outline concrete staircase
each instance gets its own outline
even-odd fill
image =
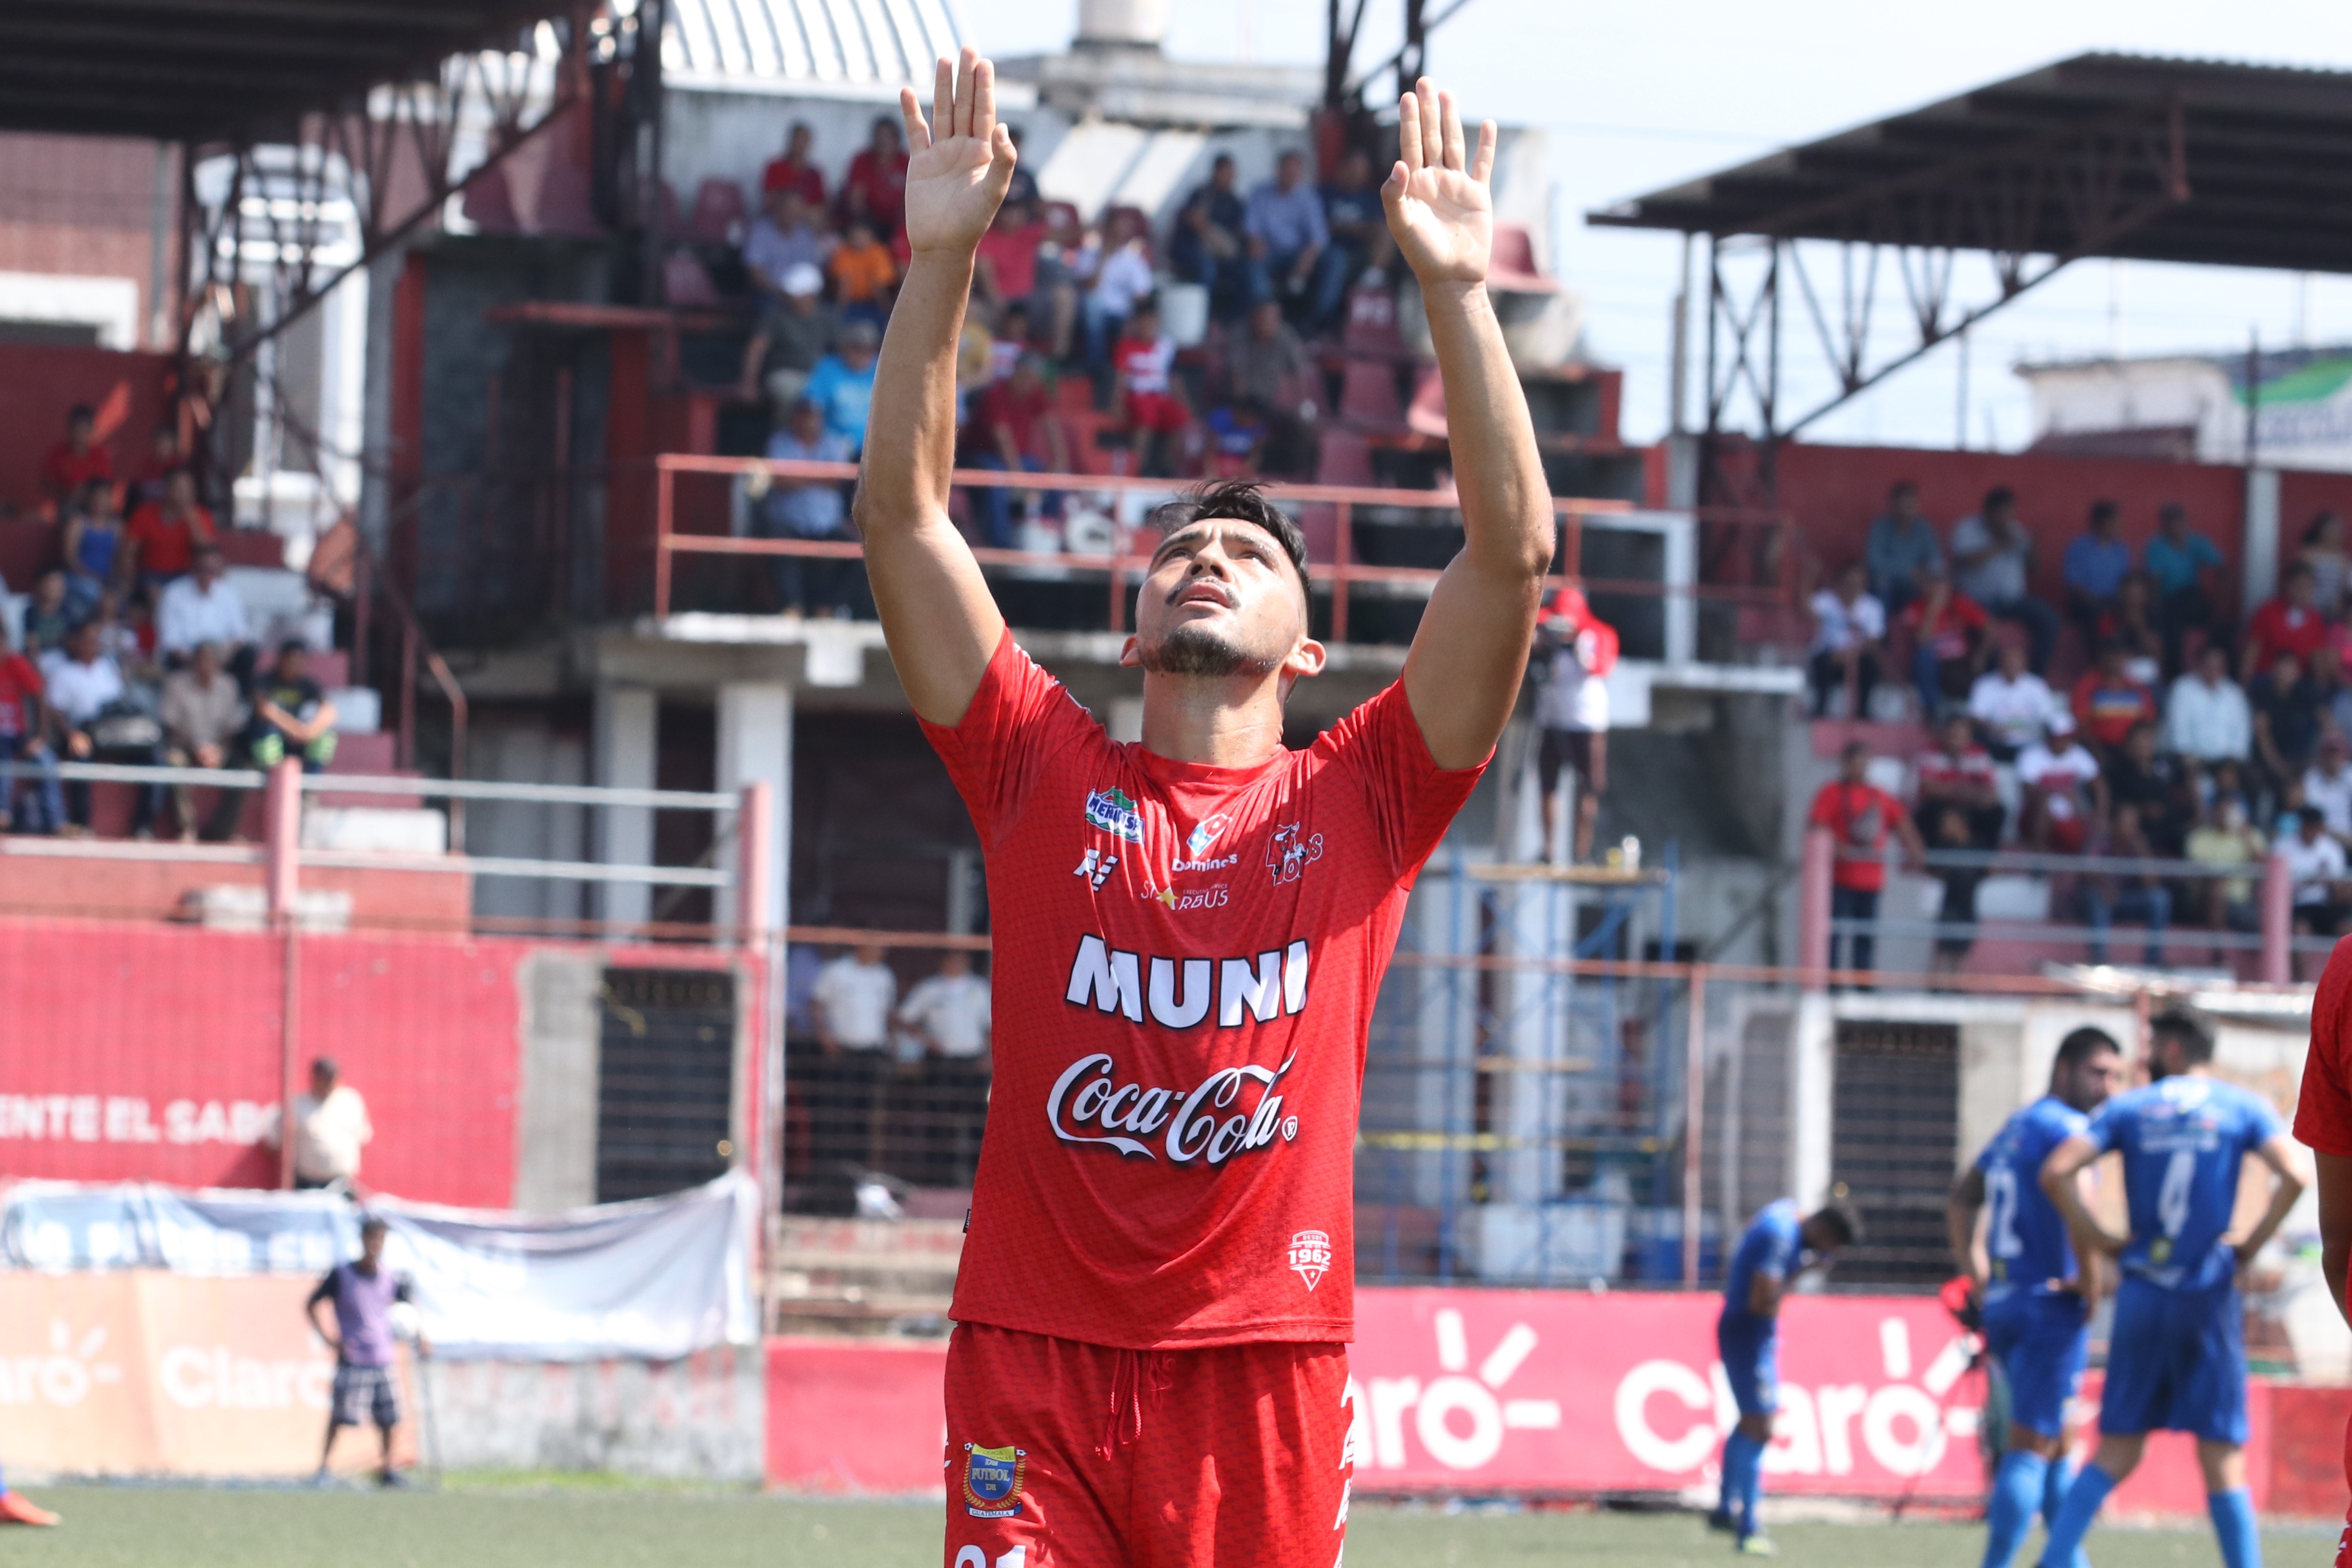
[[[771,1331],[934,1338],[949,1331],[947,1312],[962,1245],[961,1219],[866,1220],[785,1215],[772,1223],[771,1255]]]

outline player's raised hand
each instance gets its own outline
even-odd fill
[[[959,61],[938,60],[931,120],[927,124],[913,89],[900,89],[900,107],[910,153],[905,196],[905,226],[910,249],[972,252],[992,222],[1007,192],[1016,159],[1008,129],[996,120],[992,65],[967,46]]]
[[[1475,150],[1469,147],[1453,95],[1439,92],[1425,77],[1400,100],[1400,156],[1381,193],[1391,229],[1401,251],[1424,287],[1480,284],[1486,277],[1492,247],[1493,217],[1490,180],[1498,135],[1493,121],[1481,123]]]

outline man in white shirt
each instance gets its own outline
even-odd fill
[[[199,644],[212,642],[221,646],[225,663],[233,670],[250,669],[252,636],[243,603],[225,580],[225,559],[215,545],[198,545],[190,574],[173,580],[163,592],[156,610],[157,647],[167,663],[175,667],[184,662]]]
[[[159,762],[160,728],[133,711],[119,716],[123,728],[150,733],[146,743],[137,743],[135,735],[109,735],[100,727],[110,709],[125,702],[128,689],[114,658],[102,651],[105,626],[93,618],[72,628],[62,648],[54,648],[41,656],[40,668],[50,710],[58,728],[56,742],[61,760],[76,763],[94,762],[153,766]],[[59,831],[69,837],[80,837],[89,831],[91,799],[89,781],[68,779],[64,786],[68,822]],[[152,824],[162,796],[160,785],[135,787],[131,827],[134,838],[152,838]]]
[[[828,1056],[849,1052],[880,1052],[887,1047],[889,1019],[897,996],[897,981],[878,945],[865,944],[835,959],[820,973],[813,1000],[819,1041]]]
[[[1562,770],[1573,771],[1576,791],[1570,858],[1580,863],[1590,859],[1601,799],[1607,788],[1607,745],[1610,709],[1606,677],[1618,659],[1619,642],[1616,631],[1593,615],[1580,589],[1561,589],[1550,612],[1538,621],[1538,658],[1549,648],[1549,670],[1536,698],[1536,719],[1539,728],[1538,776],[1544,863],[1554,859],[1559,791]]]
[[[1880,678],[1886,616],[1882,602],[1867,591],[1867,572],[1862,563],[1850,563],[1839,575],[1834,587],[1816,591],[1808,605],[1816,625],[1808,668],[1815,719],[1827,718],[1832,694],[1844,686],[1851,670],[1854,682],[1854,701],[1851,719],[1867,719],[1871,696]]]
[[[942,954],[939,972],[916,984],[898,1010],[898,1019],[920,1038],[928,1051],[940,1058],[967,1062],[986,1061],[992,1021],[991,986],[985,978],[972,973],[969,952],[951,949]]]
[[[890,1049],[891,1019],[897,1000],[897,982],[879,945],[865,944],[837,957],[820,971],[811,1000],[811,1010],[824,1062],[819,1070],[817,1153],[820,1166],[847,1164],[869,1170],[884,1165],[885,1104],[895,1066]]]
[[[373,1140],[373,1128],[363,1099],[356,1089],[341,1083],[339,1065],[331,1058],[320,1058],[311,1063],[308,1092],[296,1096],[292,1105],[294,1124],[293,1173],[297,1189],[319,1189],[355,1181],[361,1167],[362,1149]],[[275,1131],[264,1140],[271,1148],[278,1147]]]
[[[2026,791],[2023,836],[2030,847],[2045,852],[2076,854],[2084,852],[2093,822],[2106,816],[2107,793],[2097,759],[2079,742],[2072,715],[2062,708],[2049,717],[2045,739],[2028,746],[2017,758],[2017,777]]]
[[[2293,887],[2294,925],[2299,932],[2333,937],[2342,930],[2348,911],[2346,896],[2347,862],[2342,845],[2326,832],[2324,816],[2318,806],[2301,807],[2296,832],[2282,835],[2273,853],[2285,864]]]
[[[2305,771],[2302,779],[2305,805],[2321,810],[2327,832],[2340,841],[2352,840],[2352,748],[2341,733],[2331,730],[2322,735],[2315,762]]]
[[[2252,711],[2243,689],[2229,678],[2229,652],[2219,643],[2208,643],[2200,654],[2196,668],[2175,680],[2165,702],[2165,749],[2210,763],[2226,758],[2242,762],[2250,755],[2252,743]]]
[[[1968,710],[1997,762],[2016,761],[2039,740],[2053,715],[2063,708],[2042,677],[2029,671],[2027,651],[2012,643],[2001,644],[1997,668],[1977,678],[1970,689]]]

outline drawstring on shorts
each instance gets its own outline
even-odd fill
[[[1117,1351],[1104,1431],[1097,1451],[1102,1458],[1112,1458],[1116,1449],[1140,1440],[1144,1421],[1143,1405],[1147,1397],[1156,1404],[1159,1396],[1172,1387],[1173,1356],[1167,1352],[1122,1350]]]

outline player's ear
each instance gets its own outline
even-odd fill
[[[1322,672],[1328,661],[1328,651],[1324,645],[1309,637],[1302,637],[1284,662],[1282,668],[1284,675],[1291,680],[1316,676]]]
[[[1140,664],[1139,639],[1131,634],[1124,640],[1118,660],[1119,666],[1123,668],[1138,668]]]

